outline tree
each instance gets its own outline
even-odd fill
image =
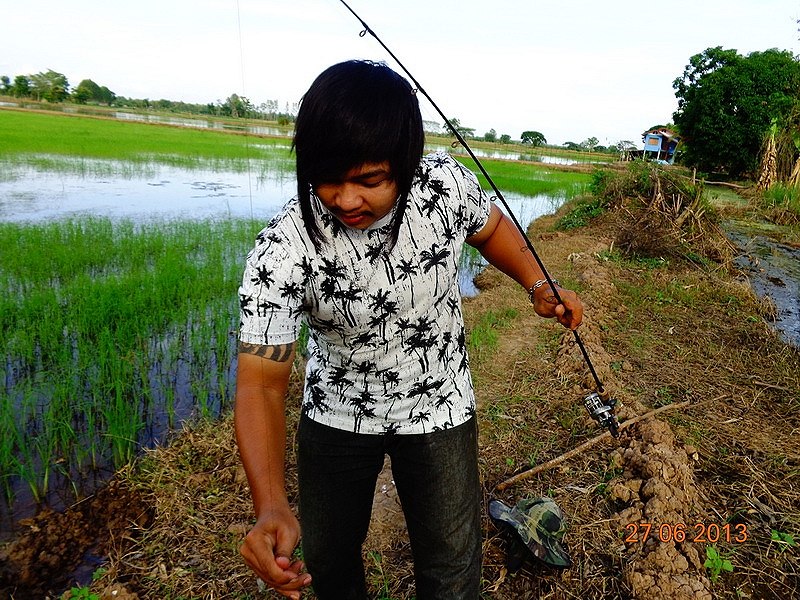
[[[88,102],[94,102],[102,104],[111,105],[117,96],[105,86],[100,86],[90,79],[83,79],[73,91],[71,95],[73,101],[80,104],[84,104]]]
[[[545,136],[539,131],[523,131],[521,135],[521,142],[524,144],[529,144],[535,147],[538,146],[543,145],[547,143]]]
[[[634,150],[638,147],[630,140],[620,140],[612,147],[620,152],[624,152]]]
[[[753,52],[744,57],[735,51],[714,47],[691,57],[682,75],[672,83],[678,99],[678,109],[673,116],[675,124],[682,136],[685,162],[704,171],[724,170],[734,177],[751,174],[755,171],[763,142],[774,118],[782,128],[787,117],[800,102],[800,63],[790,52],[773,49],[762,52]]]
[[[100,94],[100,86],[90,79],[83,79],[72,92],[72,97],[73,101],[80,104],[84,104],[90,101],[97,101]]]
[[[462,137],[466,138],[470,138],[474,137],[475,128],[471,128],[461,125],[459,118],[451,118],[449,120],[452,126]],[[452,132],[452,130],[445,125],[443,128],[445,133],[452,137],[456,137]]]
[[[245,118],[252,115],[256,112],[256,108],[248,98],[234,94],[230,96],[222,103],[220,105],[220,114],[236,118],[239,117]]]
[[[581,148],[582,148],[591,152],[595,150],[598,145],[599,141],[596,137],[589,137],[580,144]]]
[[[69,85],[66,76],[49,69],[48,71],[35,74],[30,76],[31,91],[39,100],[43,99],[49,102],[61,102],[67,99],[68,95]]]
[[[484,135],[484,141],[489,142],[495,142],[497,141],[497,137],[496,130],[492,128],[487,132]]]
[[[0,83],[2,86],[0,89],[0,93],[9,94],[11,89],[11,85],[10,78],[5,75],[0,76]]]
[[[11,95],[19,98],[28,97],[31,93],[31,83],[27,76],[21,75],[17,75],[15,78],[10,90]]]
[[[511,136],[508,134],[502,134],[499,140],[501,144],[507,144],[511,142]]]
[[[105,86],[101,86],[99,90],[99,94],[97,98],[98,102],[111,106],[115,102],[117,97],[115,93]]]

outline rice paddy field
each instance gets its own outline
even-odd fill
[[[44,505],[65,506],[91,492],[109,472],[129,462],[144,447],[162,444],[185,422],[216,418],[231,408],[238,312],[237,291],[244,257],[268,216],[199,218],[187,211],[185,218],[119,219],[101,213],[26,221],[0,220],[0,343],[2,382],[0,389],[0,489],[5,500],[0,505],[3,533],[13,528],[13,522]],[[60,114],[0,109],[0,183],[34,172],[25,182],[35,192],[38,174],[69,172],[91,179],[126,171],[130,177],[166,166],[186,170],[253,171],[260,177],[284,175],[293,167],[288,138],[252,136]],[[556,171],[543,165],[486,160],[501,187],[523,198],[544,194],[560,202],[581,192],[587,186],[588,174]],[[1,198],[8,215],[13,215],[13,202]]]

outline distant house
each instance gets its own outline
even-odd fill
[[[680,142],[680,136],[675,132],[665,127],[657,127],[643,132],[643,158],[649,159],[668,164],[673,164],[676,150]]]

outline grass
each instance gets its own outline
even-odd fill
[[[536,196],[542,194],[569,199],[586,190],[591,180],[591,176],[585,173],[570,171],[555,170],[543,164],[529,163],[523,163],[505,160],[481,159],[487,171],[501,192],[512,192],[530,196]],[[458,156],[458,160],[477,174],[483,188],[490,189],[486,179],[480,172],[472,159]]]
[[[774,222],[781,224],[792,224],[796,225],[800,224],[800,186],[791,186],[783,184],[776,184],[764,191],[761,200],[760,206],[768,212]]]
[[[223,132],[160,126],[70,115],[0,109],[0,162],[7,166],[26,165],[40,170],[76,172],[86,174],[136,174],[153,163],[188,169],[224,170],[242,172],[250,168],[289,171],[294,167],[288,149],[289,141],[285,138],[257,137],[231,134]],[[114,161],[110,166],[103,167],[104,161]]]
[[[470,355],[480,358],[484,358],[491,354],[497,346],[499,335],[499,331],[510,326],[514,319],[518,316],[519,312],[513,308],[508,308],[500,311],[495,311],[491,310],[486,312],[479,317],[477,321],[470,329],[467,339],[467,344]]]
[[[175,420],[175,405],[193,405],[201,416],[214,416],[227,406],[230,397],[228,369],[233,357],[241,262],[261,224],[245,221],[151,223],[146,225],[97,218],[30,225],[0,223],[0,252],[5,257],[0,271],[0,322],[5,360],[2,370],[4,385],[0,392],[0,419],[4,434],[0,449],[0,467],[8,495],[16,479],[25,481],[38,501],[47,494],[55,470],[62,476],[79,481],[83,474],[103,464],[122,465],[129,461],[148,440],[147,423]]]

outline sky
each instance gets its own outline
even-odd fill
[[[482,135],[491,129],[516,139],[526,130],[540,131],[552,145],[595,137],[605,146],[626,139],[640,145],[642,132],[652,126],[670,122],[677,103],[671,83],[682,74],[691,56],[717,45],[743,54],[775,48],[800,54],[800,0],[607,0],[599,2],[592,0],[347,0],[349,4],[393,52],[446,115]],[[363,27],[338,0],[73,0],[0,0],[0,75],[27,75],[51,69],[66,75],[71,87],[88,78],[121,96],[203,103],[222,101],[235,92],[256,104],[276,99],[281,107],[297,104],[315,77],[330,64],[353,58],[382,60],[400,72],[400,68],[370,35],[359,37]],[[444,122],[431,105],[422,99],[423,119]]]

